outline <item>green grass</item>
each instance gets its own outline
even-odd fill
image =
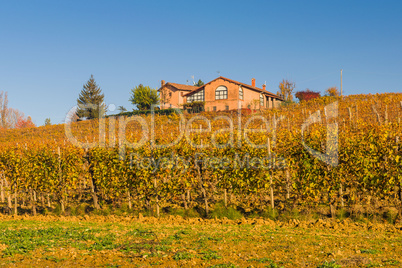
[[[173,259],[177,261],[180,260],[185,260],[192,259],[194,256],[191,254],[187,252],[177,252],[173,257]]]
[[[220,259],[223,257],[219,255],[216,251],[211,250],[207,250],[202,252],[202,256],[201,259],[204,260],[208,261],[211,260],[215,260]]]
[[[280,266],[277,264],[272,260],[268,258],[264,257],[265,258],[257,258],[249,259],[248,262],[251,262],[262,263],[266,264],[265,267],[274,268],[282,268],[282,266]]]
[[[380,251],[373,249],[361,249],[361,251],[360,249],[361,253],[372,254],[376,254],[380,253]]]
[[[143,249],[151,249],[155,246],[153,242],[156,238],[155,234],[151,231],[138,229],[126,232],[125,238],[122,242],[117,241],[117,235],[106,228],[70,227],[65,228],[57,226],[57,227],[42,228],[38,229],[26,228],[12,230],[8,229],[3,229],[0,233],[0,243],[7,245],[7,248],[2,253],[3,257],[10,256],[17,254],[26,254],[38,248],[42,248],[46,250],[53,248],[59,248],[72,247],[83,250],[93,251],[110,250],[117,249],[121,251],[139,251]],[[133,243],[133,240],[139,240],[139,243]]]
[[[319,268],[340,268],[341,266],[337,264],[335,263],[337,262],[332,261],[334,262],[329,262],[325,261],[324,263],[316,267]]]
[[[3,252],[4,257],[16,254],[25,254],[39,247],[63,247],[71,245],[80,248],[84,245],[84,242],[91,240],[98,240],[102,238],[96,238],[95,235],[100,230],[92,229],[88,229],[84,227],[69,228],[67,229],[59,227],[52,227],[44,229],[28,229],[6,230],[1,231],[0,242],[8,246]]]
[[[177,265],[215,267],[269,267],[273,268],[286,267],[301,267],[301,260],[310,255],[315,257],[308,259],[311,267],[331,268],[339,267],[343,262],[339,258],[338,263],[329,262],[328,255],[319,252],[331,252],[330,248],[339,247],[353,250],[360,249],[360,257],[371,261],[371,267],[382,266],[400,266],[402,259],[400,233],[397,228],[394,232],[369,230],[365,227],[349,232],[346,239],[342,230],[303,227],[295,228],[273,223],[265,225],[242,223],[222,224],[215,221],[196,223],[173,223],[169,220],[161,223],[141,223],[126,217],[107,223],[108,218],[94,217],[95,222],[73,217],[73,222],[67,219],[59,220],[52,218],[48,221],[35,221],[22,217],[17,220],[10,218],[0,222],[0,255],[3,259],[0,264],[7,266],[16,261],[23,266],[24,260],[41,261],[53,265],[68,266],[72,255],[77,256],[74,261],[83,262],[88,260],[88,265],[105,257],[104,263],[95,265],[103,268],[106,264],[113,268],[117,264],[125,266],[146,265],[173,266]],[[388,249],[380,251],[384,246]],[[303,245],[303,252],[299,249]]]
[[[212,265],[214,266],[210,266],[207,268],[235,268],[239,267],[231,263],[221,263],[223,264]]]

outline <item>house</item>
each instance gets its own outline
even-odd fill
[[[198,88],[197,86],[183,85],[185,84],[169,83],[171,82],[166,83],[163,79],[161,82],[161,86],[158,90],[160,94],[160,108],[162,109],[175,108],[182,108],[182,106],[185,102],[184,94],[188,93]]]
[[[165,83],[162,79],[161,87],[159,90],[161,98],[161,109],[172,108],[179,108],[186,104],[198,101],[204,102],[204,111],[213,111],[234,110],[240,108],[263,109],[269,109],[279,107],[280,103],[283,102],[283,98],[266,90],[266,86],[264,85],[260,88],[256,87],[254,77],[251,81],[251,85],[246,84],[220,76],[217,78],[199,87],[172,83]]]

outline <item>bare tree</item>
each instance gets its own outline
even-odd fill
[[[19,109],[8,108],[7,112],[6,123],[7,127],[10,128],[15,128],[20,118],[24,118],[25,117],[24,113],[18,110]]]
[[[5,92],[1,91],[0,94],[0,124],[1,128],[7,128],[10,126],[7,126],[8,108],[8,96],[7,92]]]
[[[277,94],[283,97],[284,100],[288,102],[292,102],[293,100],[293,96],[292,94],[295,87],[295,83],[287,80],[283,79],[281,83],[279,85],[279,90]]]
[[[0,91],[0,128],[8,129],[10,128],[14,128],[20,118],[24,118],[24,113],[16,109],[10,108],[8,106],[8,96],[7,92]]]
[[[171,91],[165,86],[166,87],[162,87],[159,93],[160,95],[160,99],[161,109],[166,109],[166,103],[167,105],[170,101],[171,97]]]

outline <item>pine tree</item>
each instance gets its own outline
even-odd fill
[[[197,83],[194,84],[194,86],[198,86],[199,87],[204,85],[204,83],[200,78]]]
[[[98,118],[104,116],[106,111],[106,106],[104,103],[104,94],[100,93],[102,92],[100,88],[96,83],[92,74],[88,82],[84,86],[77,100],[78,108],[76,113],[79,118],[83,118],[84,117],[88,119]]]

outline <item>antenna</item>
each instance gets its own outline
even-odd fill
[[[217,71],[217,72],[220,77],[220,71]]]
[[[193,85],[195,85],[196,84],[194,80],[194,75],[191,76],[191,77],[193,81]]]
[[[188,85],[189,80],[186,80],[186,85]]]

